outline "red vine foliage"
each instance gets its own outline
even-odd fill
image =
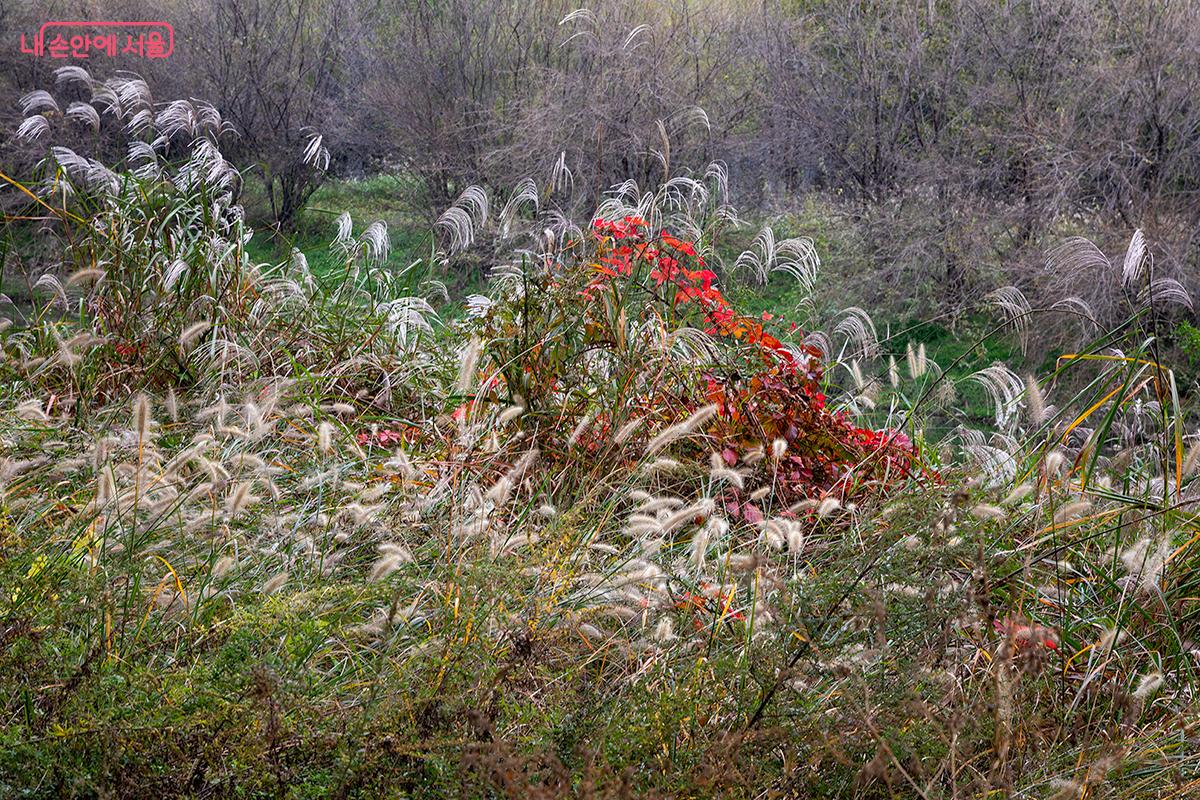
[[[728,464],[748,471],[769,470],[775,502],[791,503],[832,494],[844,498],[871,487],[879,489],[910,477],[915,465],[914,447],[902,433],[858,426],[848,414],[830,410],[821,389],[821,351],[801,342],[786,344],[767,329],[774,318],[769,312],[758,319],[739,313],[718,287],[718,276],[705,261],[699,244],[662,231],[655,234],[645,218],[628,216],[620,219],[595,219],[588,236],[567,244],[542,274],[529,282],[520,301],[503,304],[485,320],[484,332],[503,352],[496,354],[503,380],[492,385],[536,410],[548,395],[562,396],[583,385],[591,388],[579,393],[594,398],[625,391],[596,412],[585,434],[575,436],[571,446],[608,453],[615,428],[623,423],[613,408],[646,419],[646,430],[680,420],[704,405],[715,404],[719,415],[704,431]],[[660,369],[656,381],[640,389],[629,389],[646,370],[646,354],[629,340],[650,329],[669,335],[686,327],[702,331],[719,353],[709,364]],[[732,513],[752,519],[758,511],[733,490],[725,503]],[[587,354],[609,353],[608,372],[601,377],[585,367]],[[562,439],[575,425],[561,418]]]

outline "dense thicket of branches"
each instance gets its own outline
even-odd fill
[[[574,195],[582,205],[626,177],[645,185],[663,174],[721,159],[729,163],[735,196],[748,208],[787,206],[802,193],[824,192],[859,226],[878,290],[899,292],[915,280],[939,286],[936,300],[954,305],[968,295],[980,263],[1007,269],[1040,261],[1048,233],[1061,237],[1085,218],[1091,234],[1124,240],[1139,225],[1180,265],[1196,263],[1200,177],[1200,3],[1151,0],[931,0],[927,3],[818,0],[609,0],[577,11],[576,0],[117,0],[0,10],[0,29],[31,31],[46,16],[170,18],[178,32],[178,51],[168,62],[91,62],[93,72],[120,67],[140,70],[161,97],[201,97],[216,104],[240,133],[228,152],[269,186],[272,214],[287,226],[323,173],[302,162],[305,142],[318,132],[333,155],[332,174],[388,171],[410,177],[415,207],[435,213],[471,182],[507,188],[524,176],[548,174],[559,160],[572,170]],[[19,55],[15,44],[0,54],[5,129],[20,121],[14,103],[23,90],[43,85],[57,63]],[[0,148],[5,164],[20,160],[22,150],[11,142]]]

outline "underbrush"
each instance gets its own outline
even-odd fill
[[[314,275],[306,257],[259,265],[229,186],[235,181],[205,125],[179,129],[169,116],[147,132],[139,170],[107,168],[55,149],[27,191],[63,258],[35,278],[37,306],[3,328],[0,489],[0,788],[9,796],[373,797],[408,796],[1191,797],[1200,786],[1195,696],[1198,654],[1196,468],[1200,458],[1171,368],[1157,358],[1152,314],[1187,297],[1157,279],[1140,236],[1109,275],[1127,299],[1127,321],[1097,330],[1041,378],[1019,376],[999,362],[966,373],[931,358],[915,335],[879,330],[863,308],[828,316],[811,300],[820,264],[813,241],[761,232],[732,260],[719,248],[737,221],[723,194],[724,168],[668,180],[649,191],[619,186],[582,226],[554,209],[556,177],[500,196],[472,187],[437,223],[434,262],[388,271],[388,228],[338,218],[329,251],[339,267]],[[952,361],[1019,350],[1043,313],[1087,315],[1085,303],[1036,310],[1011,286],[989,295],[991,319]],[[486,236],[491,282],[451,324],[433,312],[437,262],[476,257]],[[721,287],[760,285],[786,275],[798,299],[784,315],[742,312]],[[125,114],[138,114],[137,87],[119,86]]]

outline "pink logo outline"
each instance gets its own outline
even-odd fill
[[[167,29],[167,46],[164,53],[153,58],[167,58],[173,53],[174,45],[174,32],[173,25],[164,21],[50,21],[42,24],[35,37],[32,50],[26,50],[24,33],[21,34],[21,44],[22,52],[31,54],[36,57],[40,57],[45,54],[45,36],[47,29],[55,27],[161,27]]]

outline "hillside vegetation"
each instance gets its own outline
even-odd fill
[[[3,306],[0,346],[0,794],[16,797],[901,797],[1188,798],[1200,791],[1197,448],[1188,397],[1159,344],[1175,310],[1191,308],[1185,287],[1160,274],[1141,231],[1112,259],[1084,239],[1067,241],[1052,257],[1093,270],[1113,300],[1103,314],[1075,295],[1036,307],[1014,286],[995,287],[938,357],[921,338],[936,322],[879,327],[867,310],[819,301],[822,250],[812,239],[739,225],[724,165],[613,189],[583,218],[561,211],[562,170],[501,190],[469,186],[440,216],[415,264],[393,264],[389,226],[332,216],[319,269],[304,249],[271,264],[235,199],[241,177],[217,147],[220,117],[212,107],[185,101],[151,117],[134,158],[106,164],[55,145],[18,189],[26,200],[5,236],[22,257],[53,265],[30,279],[28,307]],[[989,356],[1023,352],[1052,317],[1077,338],[1025,376]],[[120,125],[152,107],[140,80],[110,80]],[[458,302],[439,280],[469,258],[488,276]]]

